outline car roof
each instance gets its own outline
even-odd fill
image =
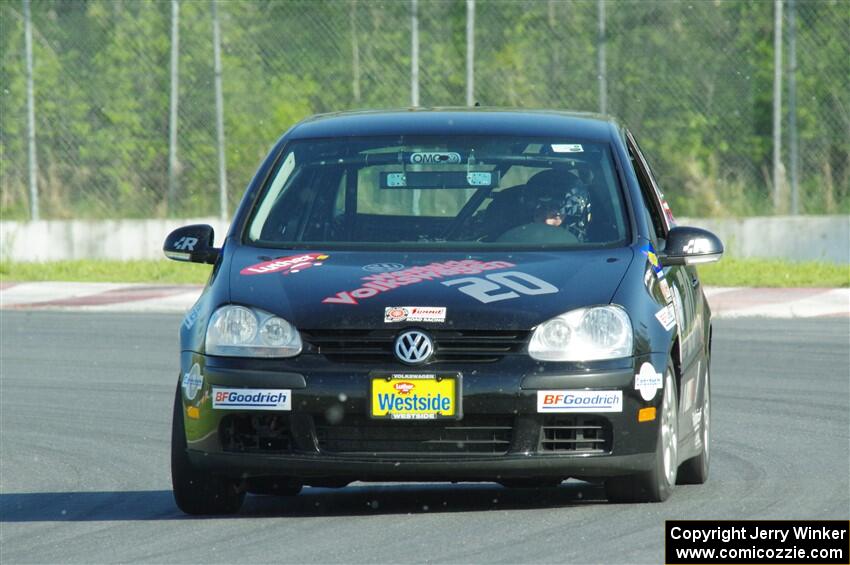
[[[394,135],[505,135],[530,136],[567,136],[591,141],[608,142],[611,138],[612,124],[616,130],[620,128],[612,118],[598,114],[545,110],[524,110],[472,107],[459,108],[417,108],[342,112],[312,116],[295,125],[285,136],[289,139]]]

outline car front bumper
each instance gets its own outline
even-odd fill
[[[646,402],[634,387],[636,368],[648,361],[662,368],[667,357],[655,354],[585,366],[535,362],[522,355],[495,363],[438,368],[462,374],[462,419],[457,421],[376,421],[369,418],[369,382],[374,370],[361,364],[330,363],[319,356],[303,355],[292,361],[222,358],[184,352],[181,357],[183,375],[196,363],[204,379],[200,392],[191,400],[181,393],[189,458],[196,467],[227,476],[243,478],[267,476],[288,477],[312,484],[355,481],[471,481],[573,477],[587,479],[649,471],[654,465],[659,421],[637,422],[640,408],[660,407],[662,393]],[[552,414],[538,414],[537,391],[580,390],[623,391],[623,412]],[[212,408],[212,387],[291,390],[291,410],[270,412]],[[410,367],[388,366],[381,370],[410,371]],[[410,447],[416,440],[423,448]]]

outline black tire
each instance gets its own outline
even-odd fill
[[[700,431],[701,447],[700,454],[684,462],[680,467],[678,473],[678,484],[703,484],[708,480],[710,467],[710,364],[707,364],[705,376],[703,383],[702,414]]]
[[[175,397],[172,426],[171,467],[173,494],[176,504],[183,512],[194,515],[233,514],[239,510],[244,500],[245,495],[236,481],[210,474],[195,468],[191,463],[186,452],[186,440],[180,387],[178,386]]]
[[[276,496],[294,496],[300,493],[303,487],[302,483],[298,483],[284,477],[256,477],[248,480],[247,487],[247,492],[257,495]]]
[[[506,488],[513,489],[533,489],[556,488],[564,481],[561,479],[504,479],[499,481],[499,484]]]
[[[661,411],[655,454],[655,468],[648,472],[627,476],[610,478],[605,481],[606,495],[611,502],[631,503],[636,502],[662,502],[669,498],[676,483],[678,464],[678,397],[675,378],[672,367],[672,360],[668,360],[668,366],[665,372]],[[665,456],[670,459],[665,465]],[[670,425],[665,429],[665,423]]]

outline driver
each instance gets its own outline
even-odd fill
[[[550,169],[536,174],[527,183],[527,187],[530,193],[543,193],[533,215],[534,222],[557,227],[564,227],[574,234],[580,241],[586,240],[588,225],[591,219],[591,210],[590,193],[586,185],[573,173],[563,170]]]
[[[574,173],[565,169],[549,169],[537,173],[529,179],[523,189],[523,197],[520,202],[526,202],[525,215],[526,223],[518,225],[502,233],[496,240],[500,242],[573,244],[587,239],[587,231],[591,216],[590,195],[588,189]],[[522,215],[522,210],[516,209],[512,215]]]
[[[533,217],[534,222],[556,227],[562,226],[564,212],[553,203],[549,202],[541,202],[535,210]]]
[[[516,226],[503,233],[497,240],[501,242],[553,244],[574,244],[578,242],[576,235],[563,224],[565,217],[565,199],[554,190],[538,188],[527,184],[523,190],[528,194],[527,198],[535,203],[530,218],[531,222]],[[527,214],[525,219],[530,219]]]

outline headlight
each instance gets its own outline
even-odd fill
[[[235,305],[227,305],[216,310],[209,322],[206,335],[206,354],[213,355],[243,357],[292,357],[299,354],[303,348],[300,334],[294,326],[285,320],[263,311]]]
[[[588,361],[621,358],[631,356],[633,349],[633,335],[631,322],[625,310],[621,306],[612,305],[578,309],[565,313],[543,323],[534,331],[529,346],[529,355],[535,359],[545,361]]]

